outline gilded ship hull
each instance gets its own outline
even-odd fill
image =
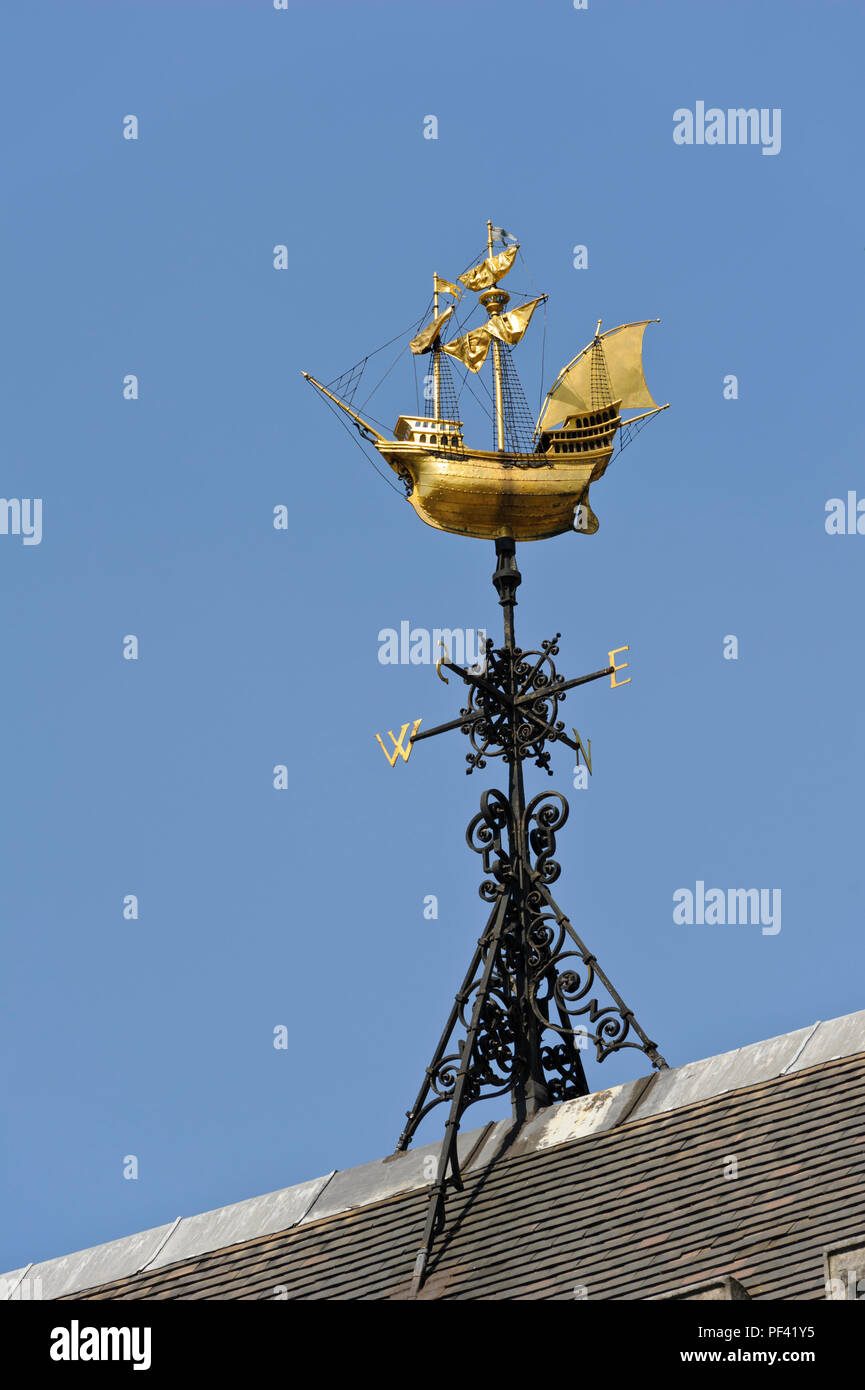
[[[461,535],[487,539],[510,537],[518,541],[540,540],[573,530],[577,506],[588,508],[582,529],[592,533],[598,525],[588,504],[588,486],[603,474],[613,453],[613,443],[575,457],[468,450],[464,448],[432,449],[416,443],[377,439],[374,446],[399,476],[412,485],[409,500],[420,519],[434,528]]]

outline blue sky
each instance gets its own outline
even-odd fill
[[[530,769],[527,787],[571,792],[556,895],[673,1066],[865,1007],[861,803],[865,758],[860,611],[865,535],[827,536],[826,500],[865,492],[862,443],[860,6],[846,3],[511,3],[193,3],[17,4],[4,10],[4,496],[43,499],[42,543],[0,534],[3,665],[3,1268],[12,1268],[382,1156],[392,1149],[486,914],[463,829],[500,768],[466,778],[461,734],[423,746],[391,772],[373,736],[420,714],[428,725],[454,716],[462,698],[427,666],[381,665],[377,634],[386,627],[499,627],[492,544],[434,532],[374,472],[299,374],[329,379],[415,320],[428,299],[431,270],[454,279],[482,243],[487,217],[518,235],[533,282],[549,294],[544,352],[546,382],[604,323],[659,316],[646,341],[648,382],[670,409],[614,463],[591,495],[601,531],[522,546],[517,636],[526,648],[561,630],[560,669],[570,676],[605,665],[608,649],[630,643],[631,684],[613,693],[603,681],[570,698],[563,711],[593,743],[590,789],[571,791],[572,756],[556,751],[554,781]],[[782,930],[674,924],[673,893],[696,885],[782,889]],[[782,149],[674,144],[673,112],[697,104],[782,110]],[[543,324],[536,318],[518,358],[530,402],[537,402]],[[390,421],[415,404],[406,369],[377,395],[375,413]],[[646,1071],[632,1053],[588,1068],[595,1089]],[[467,1113],[467,1127],[504,1113],[495,1102]],[[290,790],[273,790],[274,765],[289,766]],[[124,895],[139,896],[139,920],[123,920]],[[139,116],[139,140],[121,138],[125,115]],[[139,400],[122,399],[126,374],[139,376]],[[139,660],[122,659],[125,635],[138,635]],[[725,635],[738,636],[739,660],[722,658]],[[290,269],[272,268],[277,244],[289,247]],[[574,245],[588,246],[588,269],[573,269]],[[123,1179],[124,1156],[138,1157],[138,1180]],[[438,116],[438,140],[422,138],[426,115]],[[278,504],[290,509],[287,531],[271,525]],[[438,896],[438,920],[423,917],[425,895]],[[739,399],[723,399],[726,375],[738,377]],[[513,289],[534,291],[518,264]]]

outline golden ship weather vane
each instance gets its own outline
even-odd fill
[[[613,688],[629,683],[627,645],[610,649],[606,667],[570,680],[556,672],[559,634],[528,651],[515,644],[514,613],[520,581],[515,542],[540,540],[570,531],[593,534],[599,527],[589,499],[589,487],[603,476],[618,442],[620,451],[662,409],[649,394],[642,367],[642,342],[648,319],[601,331],[560,371],[533,422],[511,358],[545,296],[526,297],[516,308],[499,283],[511,271],[520,249],[514,237],[488,222],[486,253],[452,283],[434,273],[431,311],[412,330],[408,347],[413,357],[429,357],[432,415],[400,415],[390,438],[354,409],[354,399],[369,357],[326,386],[303,373],[399,477],[419,518],[441,531],[495,541],[496,565],[493,581],[503,613],[503,643],[488,639],[480,668],[467,669],[443,652],[435,666],[459,677],[469,692],[458,717],[421,732],[419,717],[376,739],[394,769],[422,741],[456,729],[468,738],[467,774],[498,758],[508,769],[508,793],[487,789],[467,830],[467,843],[481,858],[484,877],[478,892],[490,911],[396,1147],[405,1151],[426,1115],[442,1104],[448,1116],[409,1294],[414,1297],[434,1274],[434,1241],[444,1226],[446,1192],[462,1187],[457,1141],[462,1115],[477,1100],[510,1093],[517,1124],[553,1103],[589,1093],[581,1053],[592,1048],[598,1062],[623,1049],[639,1049],[657,1069],[668,1066],[550,891],[560,874],[555,837],[570,813],[564,796],[549,790],[527,800],[522,766],[527,759],[552,776],[550,747],[563,742],[592,771],[591,744],[558,716],[569,691],[607,676]],[[491,365],[492,389],[488,393],[495,446],[487,451],[466,445],[450,363],[465,370],[464,386]],[[465,319],[450,338],[466,290],[477,295],[487,320],[470,329]]]
[[[444,342],[456,305],[438,310],[442,292],[459,302],[460,288],[434,274],[433,318],[408,344],[412,355],[432,355],[432,417],[400,415],[390,440],[354,410],[351,403],[366,360],[327,388],[306,372],[306,379],[345,413],[406,485],[409,502],[422,520],[438,529],[481,539],[542,540],[573,529],[578,508],[584,508],[577,529],[593,534],[599,525],[589,503],[589,486],[603,476],[612,456],[619,433],[621,450],[641,425],[669,406],[657,406],[648,389],[642,367],[642,339],[649,320],[622,325],[602,333],[600,320],[593,340],[559,371],[533,427],[509,350],[520,343],[544,294],[508,311],[509,294],[497,286],[513,267],[520,246],[515,243],[494,254],[494,234],[508,235],[488,222],[488,255],[459,277],[460,284],[477,295],[488,316],[483,324]],[[452,359],[476,377],[490,359],[492,364],[495,449],[481,450],[465,445],[448,364]],[[633,409],[639,413],[624,418],[620,412]]]

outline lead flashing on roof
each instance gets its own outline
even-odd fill
[[[0,1299],[21,1300],[25,1286],[37,1288],[46,1300],[113,1282],[147,1269],[156,1269],[212,1251],[316,1221],[429,1185],[433,1181],[440,1142],[319,1178],[38,1264],[20,1267],[0,1278]],[[664,1071],[543,1110],[514,1135],[512,1120],[506,1120],[461,1134],[459,1154],[467,1172],[486,1166],[502,1153],[526,1154],[566,1143],[796,1072],[829,1060],[865,1052],[865,1010],[668,1071]]]

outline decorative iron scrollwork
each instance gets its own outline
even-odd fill
[[[556,848],[555,834],[565,825],[569,815],[569,805],[564,796],[555,790],[538,794],[526,807],[524,819],[526,839],[530,852],[534,857],[533,871],[535,876],[547,884],[555,882],[561,874],[561,865],[552,858]]]
[[[395,470],[405,490],[405,495],[406,499],[410,498],[413,494],[415,486],[414,478],[410,471],[407,467],[400,465]]]
[[[643,1050],[656,1066],[666,1065],[552,897],[548,888],[562,873],[556,857],[556,834],[568,820],[569,806],[563,794],[552,790],[538,794],[528,803],[522,817],[521,835],[528,852],[523,878],[518,871],[518,844],[511,801],[499,790],[484,791],[480,810],[470,822],[465,836],[470,847],[481,856],[485,876],[478,893],[493,908],[462,989],[457,994],[451,1018],[398,1147],[405,1147],[423,1118],[438,1104],[455,1101],[461,1068],[465,1073],[458,1103],[458,1118],[473,1102],[513,1090],[527,1076],[530,1033],[537,1031],[542,1081],[551,1102],[584,1094],[587,1089],[580,1054],[592,1044],[598,1061],[625,1047]],[[464,1041],[445,1052],[458,1028],[473,1040],[469,1058]],[[601,1005],[596,993],[605,989],[611,1002]],[[545,1040],[547,1029],[559,1040]]]
[[[504,889],[511,872],[510,851],[503,846],[502,837],[504,832],[511,841],[511,809],[509,801],[501,792],[491,789],[483,793],[481,799],[481,810],[470,822],[466,832],[466,838],[470,848],[481,855],[485,874],[493,876],[480,885],[479,894],[486,901],[493,902]]]
[[[468,704],[459,711],[467,719],[462,729],[468,736],[474,751],[466,756],[468,774],[487,765],[487,758],[501,758],[506,764],[531,759],[551,776],[550,755],[544,745],[566,738],[564,721],[558,719],[560,702],[566,698],[564,678],[558,675],[553,659],[559,652],[556,638],[543,641],[539,650],[525,651],[519,648],[494,648],[491,638],[486,641],[483,681],[471,683]]]
[[[551,895],[548,885],[558,878],[562,869],[555,859],[556,833],[565,824],[570,810],[565,797],[556,791],[537,795],[526,808],[524,820],[525,837],[533,859],[531,866],[532,886],[526,897],[530,971],[528,990],[529,1003],[537,1020],[563,1037],[579,1040],[581,1046],[593,1043],[598,1061],[625,1047],[644,1051],[656,1065],[666,1065],[657,1051],[657,1044],[648,1038],[639,1025]],[[597,984],[606,991],[612,1002],[603,1006],[591,995]]]

